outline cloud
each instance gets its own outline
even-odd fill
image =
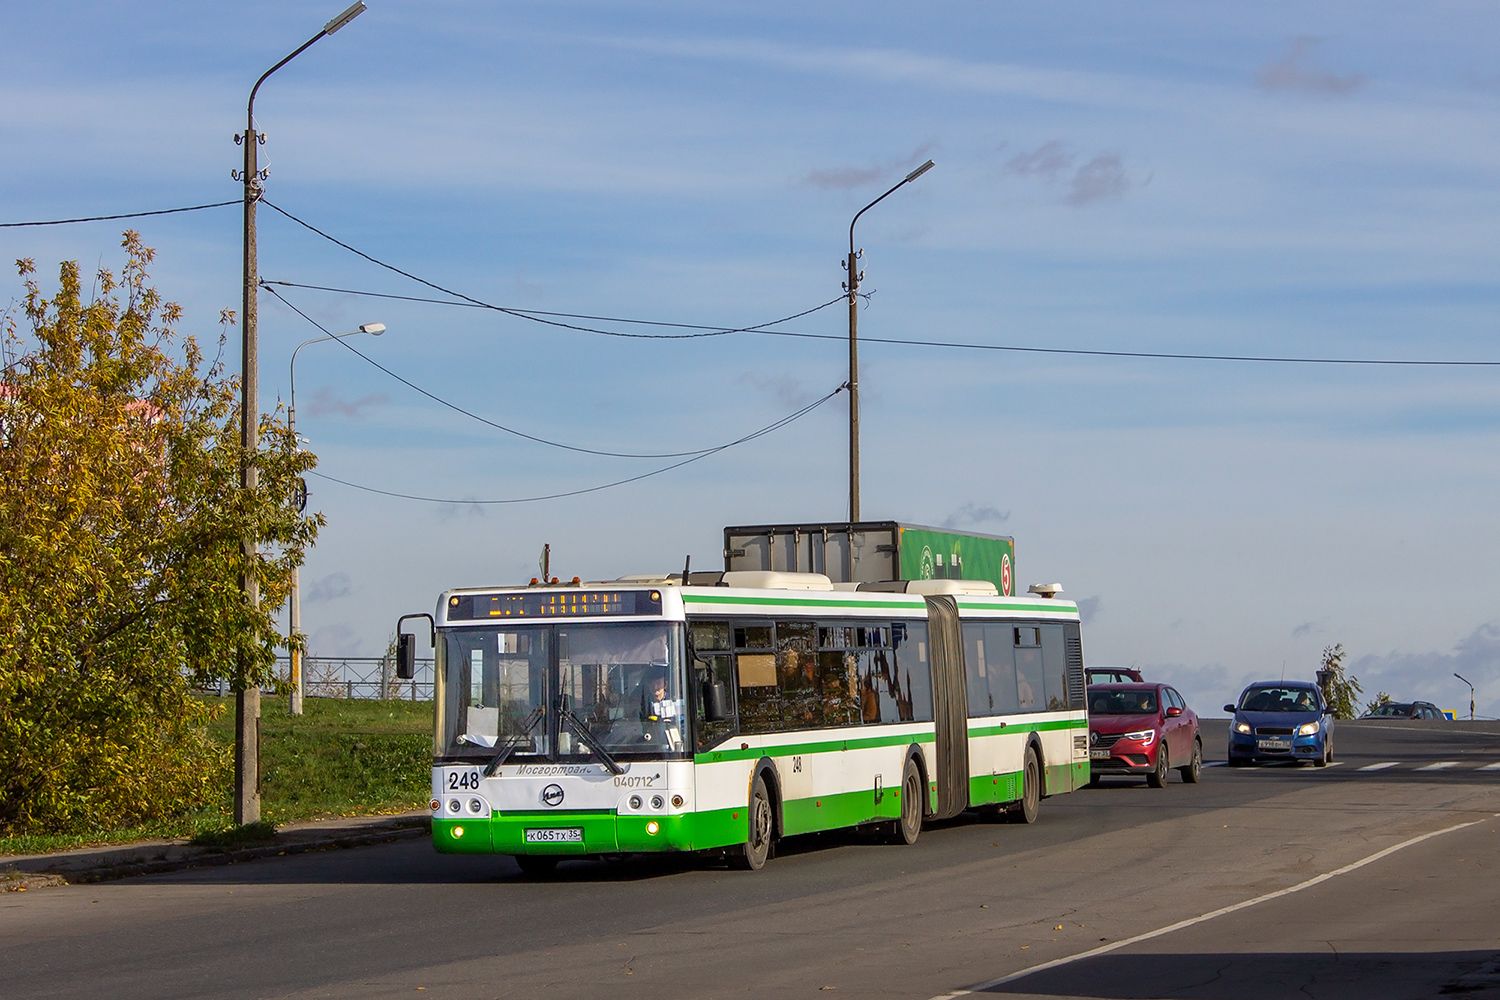
[[[329,601],[350,595],[353,591],[353,584],[349,575],[342,572],[336,572],[318,580],[304,590],[303,600],[312,603]]]
[[[992,506],[981,506],[969,501],[959,508],[942,521],[941,527],[956,528],[989,523],[1002,523],[1009,519],[1010,511],[1003,512]]]
[[[845,190],[864,186],[905,173],[925,160],[929,152],[938,147],[936,141],[929,141],[919,146],[908,155],[865,167],[844,167],[825,170],[811,170],[802,179],[802,183],[825,189]]]
[[[1269,63],[1256,72],[1256,81],[1261,88],[1270,91],[1291,91],[1322,95],[1346,94],[1363,85],[1367,78],[1359,74],[1340,76],[1320,70],[1310,65],[1309,55],[1312,48],[1319,43],[1318,39],[1306,36],[1298,36],[1291,41],[1289,50],[1285,56]]]
[[[1069,192],[1063,201],[1074,206],[1082,206],[1093,202],[1122,197],[1129,185],[1121,157],[1113,152],[1096,156],[1079,168],[1072,179]]]
[[[1102,611],[1102,599],[1099,595],[1078,599],[1077,603],[1082,624],[1086,625],[1095,620]]]
[[[760,390],[774,394],[778,401],[787,407],[798,408],[805,406],[822,396],[827,390],[820,392],[812,389],[800,379],[790,374],[770,375],[757,372],[745,372],[740,375],[739,381]]]
[[[1477,714],[1490,717],[1500,716],[1500,625],[1487,622],[1454,645],[1451,652],[1393,652],[1386,654],[1366,654],[1348,665],[1347,672],[1361,682],[1367,699],[1381,690],[1400,701],[1415,700],[1431,701],[1441,708],[1468,711],[1469,687],[1452,675],[1461,674],[1474,684]]]
[[[1051,140],[1029,153],[1021,153],[1014,156],[1007,162],[1005,169],[1007,173],[1022,176],[1041,176],[1048,180],[1056,180],[1060,174],[1071,166],[1076,158],[1061,141]]]
[[[315,393],[311,403],[307,407],[307,411],[310,415],[317,416],[335,414],[357,419],[361,418],[365,409],[382,406],[390,402],[386,393],[378,393],[367,395],[353,402],[344,401],[335,395],[331,387],[324,386]]]
[[[1005,164],[1004,173],[1020,177],[1037,177],[1048,183],[1056,183],[1065,179],[1069,189],[1062,199],[1068,205],[1079,207],[1101,201],[1120,198],[1132,186],[1121,154],[1114,152],[1099,152],[1075,168],[1080,157],[1061,140],[1049,140],[1034,150],[1013,155]]]
[[[1300,638],[1314,634],[1320,634],[1324,631],[1327,619],[1316,622],[1311,621],[1305,622],[1293,628],[1290,634],[1292,638]]]

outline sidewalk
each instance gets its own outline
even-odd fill
[[[122,845],[107,845],[39,855],[0,856],[0,891],[21,891],[58,885],[105,880],[207,865],[220,865],[318,850],[349,848],[425,836],[430,833],[430,815],[425,809],[391,816],[343,817],[290,823],[278,828],[274,840],[233,848],[195,846],[185,839],[144,841]]]

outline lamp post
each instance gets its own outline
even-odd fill
[[[303,342],[293,351],[289,365],[290,399],[288,410],[288,429],[295,443],[295,360],[301,349],[315,343],[363,334],[379,336],[386,330],[385,324],[368,322],[347,333],[331,334]],[[290,715],[297,716],[303,715],[304,685],[301,650],[294,641],[289,652],[289,670],[292,689],[289,702]],[[289,635],[294,638],[300,636],[300,568],[295,566],[290,570],[289,593]],[[302,490],[299,494],[305,504],[306,493]]]
[[[242,448],[245,456],[242,465],[241,487],[249,492],[257,486],[257,473],[251,457],[258,447],[258,389],[256,206],[266,174],[258,168],[257,147],[265,138],[255,130],[253,107],[256,93],[268,77],[320,39],[338,31],[366,9],[364,0],[358,0],[325,25],[317,34],[262,74],[252,89],[247,104],[247,128],[235,141],[244,147],[243,169],[237,177],[244,185],[241,411]],[[258,737],[260,712],[259,686],[247,683],[248,665],[242,650],[237,653],[234,821],[240,825],[259,822],[260,814]],[[253,574],[258,551],[255,538],[247,535],[241,543],[246,566],[241,588],[251,609],[259,604],[258,582]]]
[[[1475,692],[1474,685],[1466,679],[1459,675],[1455,671],[1454,676],[1470,687],[1471,691],[1470,710],[1470,722],[1474,721],[1475,715]]]
[[[851,222],[849,233],[849,250],[846,264],[847,276],[844,287],[848,297],[849,311],[849,519],[851,523],[860,521],[859,417],[857,338],[857,288],[864,275],[856,269],[861,251],[857,252],[854,245],[854,228],[860,216],[901,187],[915,180],[935,165],[930,159],[910,172],[906,177],[859,211]]]

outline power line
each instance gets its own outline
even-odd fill
[[[355,489],[388,497],[433,503],[456,504],[500,505],[536,502],[585,495],[644,480],[682,467],[727,449],[773,432],[810,413],[847,388],[847,384],[843,384],[816,401],[758,431],[703,453],[655,470],[612,482],[582,489],[532,497],[482,500],[470,499],[437,498],[399,493],[362,485],[309,470],[311,475]]]
[[[0,223],[0,228],[33,227],[50,226],[77,223],[114,220],[189,212],[232,205],[243,204],[241,198],[229,201],[169,209],[101,216],[44,221]]]
[[[755,439],[777,429],[825,402],[827,397],[788,417],[728,443],[708,448],[672,453],[622,453],[585,448],[542,438],[495,422],[465,409],[415,384],[372,359],[347,342],[346,338],[335,337],[322,325],[302,311],[273,288],[266,289],[305,320],[366,362],[409,388],[443,406],[488,426],[530,441],[569,451],[605,457],[640,459],[690,458],[703,457]],[[629,478],[620,483],[635,481]]]
[[[988,344],[967,342],[873,337],[860,335],[859,342],[907,346],[1005,352],[1120,358],[1295,364],[1414,367],[1500,367],[1500,361],[1398,359],[1377,359],[1197,354],[1165,352],[1119,351]],[[475,301],[462,302],[280,281],[263,283],[360,296],[471,308],[485,308],[517,315],[527,312],[611,322],[632,323],[711,330],[721,333],[747,333],[762,336],[847,342],[846,335],[820,334],[750,327],[733,330],[684,324],[564,313],[543,313],[495,306]],[[570,326],[571,329],[622,337],[642,336]],[[762,326],[773,326],[808,313],[804,313]],[[841,295],[835,302],[846,301]]]
[[[676,335],[660,334],[635,334],[592,328],[545,318],[549,315],[562,315],[495,305],[434,283],[379,259],[336,238],[262,198],[261,202],[288,219],[348,251],[378,266],[462,301],[451,305],[467,304],[474,307],[488,309],[540,324],[606,336],[631,339],[691,339],[722,336],[735,333],[754,332],[812,314],[844,300],[843,294],[824,303],[779,319],[751,326],[736,328],[703,328],[706,332]],[[617,322],[632,322],[624,320],[613,320]]]

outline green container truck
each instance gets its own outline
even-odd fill
[[[767,571],[821,573],[838,582],[871,583],[933,579],[985,580],[993,583],[1002,595],[1014,595],[1015,558],[1013,537],[972,533],[887,521],[730,526],[724,529],[724,571]]]

